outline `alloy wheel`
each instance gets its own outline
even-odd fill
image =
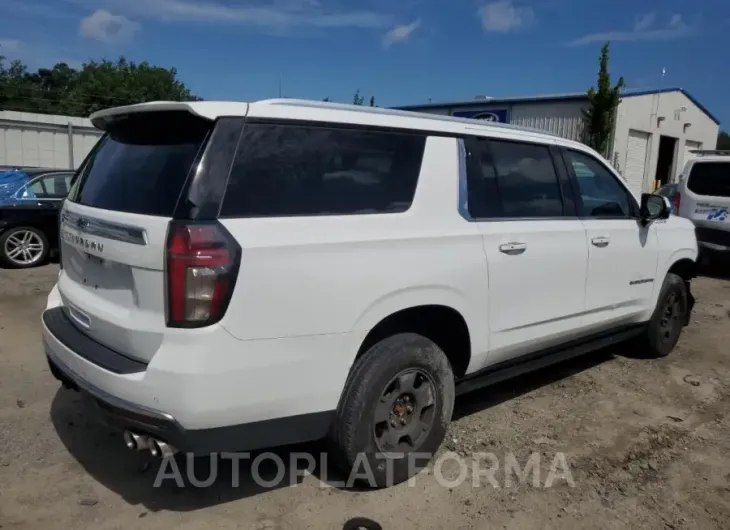
[[[29,230],[20,230],[13,233],[7,237],[4,246],[4,252],[6,257],[15,264],[21,266],[26,266],[31,265],[39,261],[43,255],[44,251],[44,242],[38,234]]]

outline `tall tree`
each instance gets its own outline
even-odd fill
[[[34,72],[29,72],[26,66],[17,60],[6,66],[4,58],[0,57],[0,108],[7,110],[83,116],[104,108],[156,100],[199,100],[177,77],[177,71],[173,68],[169,69],[153,66],[146,62],[139,63],[129,62],[122,56],[115,62],[107,60],[93,61],[84,64],[79,71],[62,62],[50,69],[42,68]]]
[[[718,136],[716,149],[721,150],[730,150],[730,135],[725,131],[720,131]]]
[[[608,69],[609,59],[609,44],[607,41],[601,48],[597,86],[589,89],[587,93],[589,101],[588,108],[583,110],[584,121],[586,128],[586,144],[607,157],[608,144],[613,130],[615,118],[615,111],[620,102],[620,92],[625,86],[624,78],[620,77],[616,85],[612,86],[610,73]]]
[[[364,101],[364,97],[360,94],[359,88],[353,97],[353,99],[352,104],[357,105],[363,105]]]

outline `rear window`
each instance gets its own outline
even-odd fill
[[[695,162],[692,167],[688,178],[687,185],[688,189],[694,193],[701,195],[724,197],[730,197],[730,162]]]
[[[320,126],[308,126],[273,124],[250,124],[245,127],[232,169],[221,210],[221,217],[313,216],[403,212],[409,208],[413,199],[420,171],[426,139],[424,135],[385,131],[376,131]]]
[[[73,197],[74,202],[97,208],[133,213],[160,216],[172,216],[186,178],[212,126],[212,122],[194,116],[186,112],[155,112],[134,114],[112,124],[104,137],[91,153],[79,176],[79,186]]]

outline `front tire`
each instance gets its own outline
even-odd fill
[[[354,364],[343,391],[331,437],[339,466],[346,472],[372,487],[384,487],[401,483],[416,474],[427,465],[442,443],[453,412],[455,389],[453,372],[446,355],[436,344],[423,336],[411,333],[402,333],[381,340],[361,356]]]
[[[48,240],[43,232],[33,227],[16,227],[7,230],[0,237],[0,260],[6,267],[15,268],[30,268],[44,263],[48,256],[49,250],[49,245]]]
[[[672,352],[678,341],[685,323],[688,309],[688,295],[685,281],[679,276],[673,273],[668,273],[665,279],[660,292],[655,310],[638,345],[642,353],[648,357],[655,358],[666,357]]]

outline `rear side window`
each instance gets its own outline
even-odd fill
[[[473,219],[503,217],[496,172],[487,140],[482,138],[467,138],[464,140],[466,151],[467,192],[469,213]]]
[[[692,167],[687,182],[687,188],[694,193],[700,195],[723,197],[730,197],[730,162],[695,162]]]
[[[558,217],[563,215],[563,204],[559,181],[548,146],[524,143],[503,141],[490,141],[491,152],[496,172],[503,217],[511,218],[532,217]]]
[[[374,131],[321,126],[308,126],[254,123],[246,125],[232,169],[221,210],[221,217],[313,216],[403,212],[409,208],[414,196],[422,161],[426,138],[422,135],[387,131]]]
[[[474,218],[530,218],[561,217],[566,216],[559,179],[549,147],[544,145],[472,137],[465,139],[467,162],[467,188],[469,213]]]
[[[74,202],[98,208],[132,213],[171,217],[188,174],[212,126],[212,122],[179,111],[175,112],[157,112],[133,114],[110,125],[106,135],[91,153],[79,175],[79,185],[73,196]]]

